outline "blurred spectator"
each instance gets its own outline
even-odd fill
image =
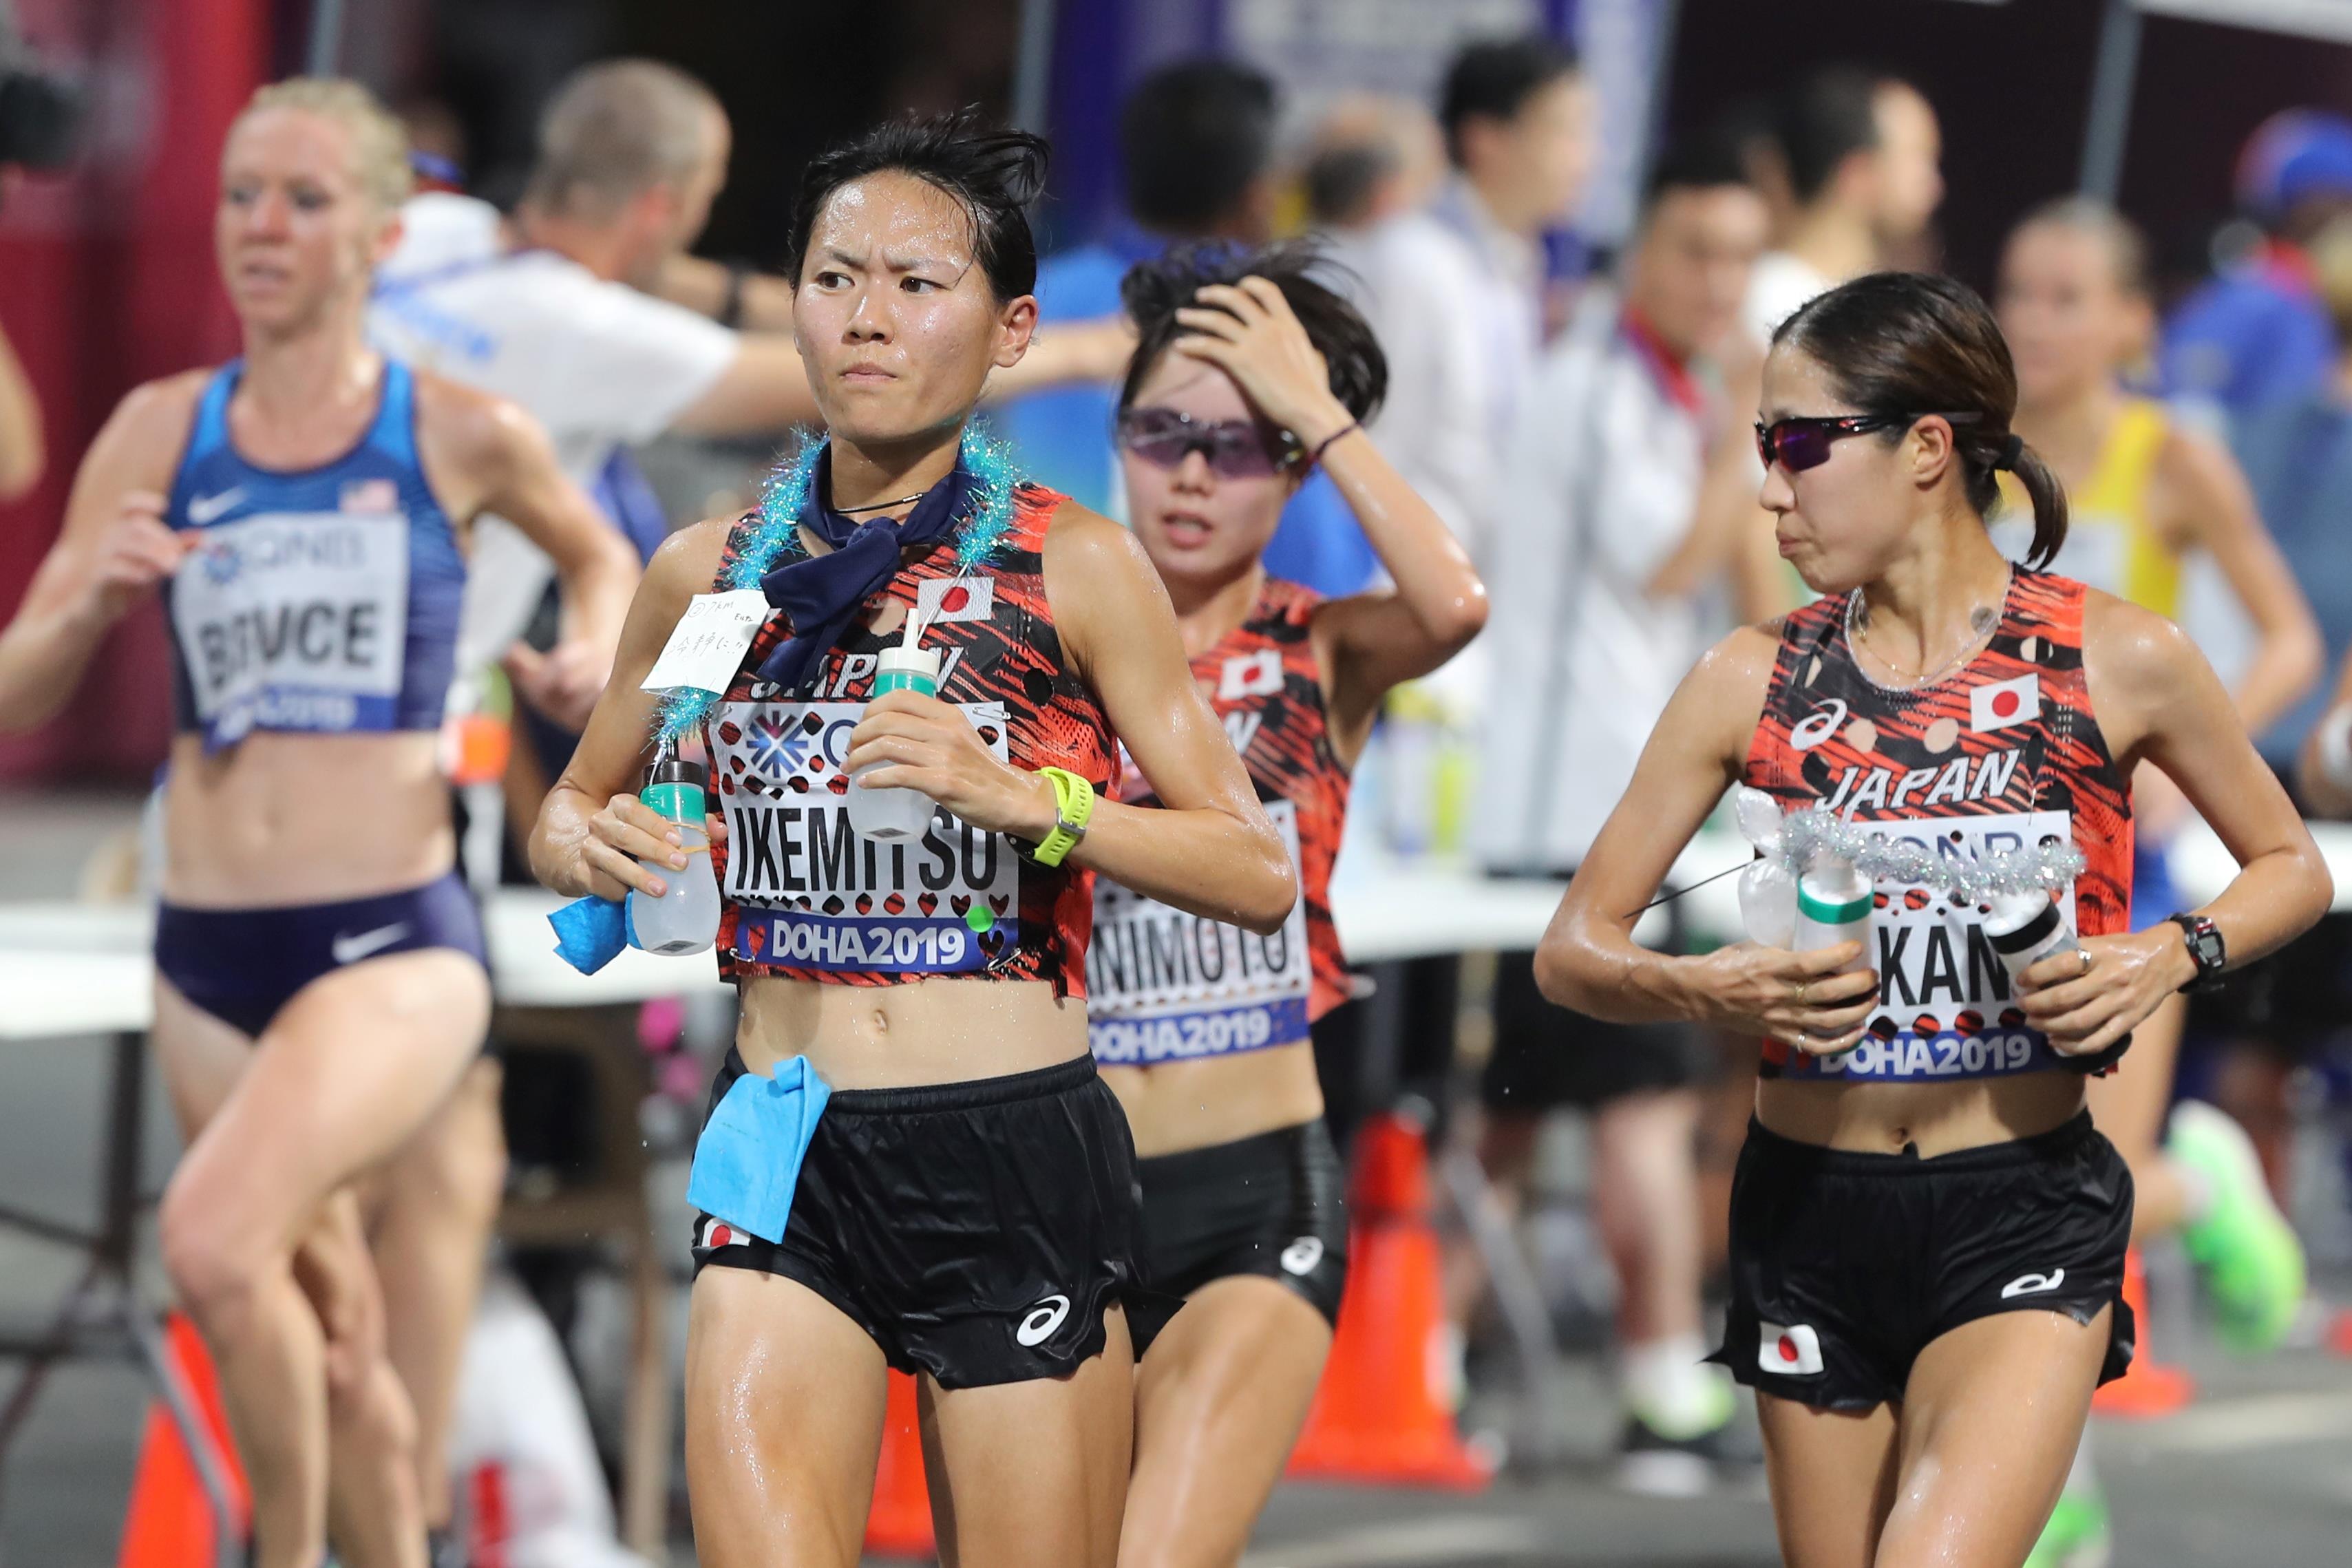
[[[2168,394],[2196,410],[2236,416],[2318,390],[2333,373],[2338,338],[2327,305],[2315,289],[2305,246],[2332,220],[2352,209],[2352,121],[2315,110],[2287,110],[2267,120],[2250,139],[2239,160],[2236,196],[2241,211],[2264,232],[2249,259],[2203,284],[2181,303],[2166,327],[2159,370]]]
[[[1325,116],[1305,172],[1308,209],[1340,289],[1365,312],[1391,366],[1390,396],[1369,432],[1384,455],[1475,552],[1486,487],[1499,457],[1477,350],[1477,267],[1460,237],[1423,210],[1444,166],[1436,123],[1425,110],[1406,100],[1363,98],[1344,100]]]
[[[1723,353],[1749,353],[1739,314],[1769,216],[1729,141],[1709,137],[1670,151],[1653,174],[1617,298],[1595,292],[1541,363],[1515,436],[1493,555],[1492,663],[1512,672],[1517,700],[1490,702],[1476,848],[1489,868],[1503,874],[1570,876],[1626,787],[1649,732],[1703,646],[1706,598],[1735,552],[1726,510],[1697,504],[1711,446],[1748,437],[1748,408],[1728,403],[1711,360]],[[1530,952],[1502,955],[1496,983],[1496,1045],[1483,1084],[1486,1117],[1480,1152],[1491,1179],[1507,1194],[1524,1187],[1543,1113],[1567,1104],[1593,1110],[1594,1209],[1619,1279],[1626,1483],[1643,1489],[1682,1490],[1710,1479],[1734,1405],[1727,1381],[1701,1363],[1701,1220],[1694,1145],[1701,1082],[1716,1064],[1712,1043],[1691,1029],[1605,1024],[1550,1005],[1537,992]]]
[[[1128,216],[1099,240],[1048,258],[1040,267],[1035,291],[1041,316],[1037,347],[1052,353],[1083,323],[1116,318],[1120,311],[1119,283],[1129,267],[1181,241],[1226,240],[1245,247],[1262,244],[1271,234],[1275,204],[1274,155],[1278,101],[1274,80],[1252,68],[1222,59],[1200,59],[1163,68],[1139,83],[1121,109],[1119,141]],[[993,422],[1012,440],[1029,476],[1108,516],[1125,517],[1112,441],[1117,376],[1124,363],[1102,370],[1097,384],[1015,398],[1004,405]],[[1290,500],[1265,559],[1268,572],[1335,596],[1358,592],[1370,580],[1377,563],[1359,526],[1328,478],[1312,475]]]
[[[1509,428],[1541,349],[1547,232],[1567,222],[1581,195],[1592,164],[1591,96],[1572,50],[1546,35],[1469,44],[1453,60],[1443,85],[1439,116],[1454,174],[1439,195],[1433,211],[1467,243],[1482,283],[1474,300],[1480,321],[1478,345],[1496,429]]]
[[[37,396],[13,347],[4,333],[0,333],[0,501],[13,500],[29,492],[38,482],[45,469],[44,427]]]
[[[1850,279],[1888,266],[1911,264],[1943,195],[1940,132],[1933,109],[1916,89],[1893,78],[1876,78],[1849,68],[1830,68],[1808,76],[1785,94],[1773,110],[1772,129],[1791,207],[1773,251],[1758,262],[1745,313],[1749,329],[1759,342],[1812,296]]]

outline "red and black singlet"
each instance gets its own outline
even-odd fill
[[[867,623],[887,601],[927,613],[923,645],[943,654],[940,698],[961,708],[994,754],[1019,770],[1062,766],[1108,792],[1116,769],[1115,741],[1097,698],[1067,665],[1041,575],[1044,536],[1064,496],[1026,482],[1016,489],[1013,525],[1001,544],[969,572],[958,566],[960,527],[907,563],[821,658],[804,687],[786,690],[752,674],[790,631],[786,616],[772,611],[706,726],[717,800],[730,836],[713,853],[723,902],[718,942],[722,975],[768,974],[822,983],[881,985],[945,974],[1051,982],[1058,994],[1085,994],[1085,960],[1092,913],[1091,875],[1072,866],[1046,868],[1020,859],[1003,835],[978,831],[940,809],[921,840],[888,845],[858,837],[847,814],[846,742],[870,697],[878,656],[899,634],[876,635]],[[756,514],[738,521],[724,549],[721,583],[756,525]]]
[[[1913,689],[1888,689],[1858,668],[1845,632],[1849,595],[1825,598],[1789,616],[1744,773],[1745,783],[1776,796],[1786,812],[1822,803],[1847,818],[1924,841],[1947,857],[1973,857],[2060,837],[2076,844],[2088,865],[2061,905],[2084,937],[2127,930],[2133,833],[2128,778],[2115,762],[2091,708],[2083,669],[2084,584],[2018,567],[1989,646],[1956,672]],[[1934,1081],[2001,1076],[2062,1065],[2042,1034],[2027,1026],[1981,925],[1989,908],[1953,905],[1927,887],[1877,887],[1869,960],[1881,976],[1880,1008],[1861,1045],[1835,1058],[1811,1058],[1775,1039],[1763,1045],[1765,1076],[1869,1081]]]
[[[1272,1047],[1306,1040],[1308,1024],[1347,998],[1349,985],[1329,909],[1329,883],[1345,822],[1350,776],[1333,752],[1311,626],[1321,596],[1297,584],[1269,578],[1243,624],[1192,661],[1192,676],[1216,710],[1298,869],[1301,897],[1279,933],[1265,937],[1171,909],[1104,879],[1097,882],[1095,939],[1087,955],[1090,1034],[1098,1062],[1130,1067]],[[1123,753],[1118,798],[1129,804],[1158,805],[1152,787]]]

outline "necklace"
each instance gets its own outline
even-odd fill
[[[844,508],[835,506],[833,510],[841,515],[855,516],[868,512],[887,510],[890,508],[920,500],[928,491],[924,491],[886,501],[856,507]]]
[[[1884,668],[1898,676],[1897,689],[1909,689],[1931,684],[1982,650],[1998,628],[2000,619],[1995,605],[1979,605],[1969,614],[1970,635],[1956,653],[1934,668],[1916,675],[1904,672],[1891,661],[1873,653]],[[1857,587],[1850,597],[1844,613],[1844,627],[1849,646],[1861,653],[1870,617],[1864,589]],[[2008,591],[2005,584],[2002,597],[2005,602]]]

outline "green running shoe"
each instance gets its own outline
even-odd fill
[[[2026,1560],[2023,1568],[2108,1568],[2112,1555],[2112,1535],[2109,1511],[2102,1491],[2094,1488],[2063,1493],[2039,1541]]]
[[[2224,1112],[2200,1101],[2183,1100],[2172,1111],[2166,1148],[2169,1155],[2203,1176],[2210,1201],[2203,1216],[2183,1229],[2186,1250],[2203,1273],[2216,1309],[2221,1337],[2234,1351],[2255,1352],[2275,1348],[2291,1328],[2306,1291],[2305,1260],[2300,1242],[2271,1194],[2253,1146],[2244,1131]]]

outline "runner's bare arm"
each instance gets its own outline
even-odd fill
[[[17,612],[0,635],[0,731],[21,731],[46,722],[68,703],[108,631],[178,568],[195,535],[173,533],[162,521],[167,494],[206,373],[191,373],[136,389],[122,401],[92,444],[76,476],[62,531],[37,569]]]
[[[1279,928],[1297,897],[1295,868],[1219,719],[1192,679],[1168,595],[1149,559],[1128,530],[1073,505],[1065,505],[1045,539],[1045,577],[1066,652],[1103,702],[1113,730],[1153,786],[1165,809],[1099,803],[1077,862],[1161,903],[1267,934]],[[1054,820],[1048,795],[1043,823]]]
[[[670,428],[684,435],[716,437],[772,433],[797,425],[816,423],[820,417],[801,355],[789,334],[781,331],[747,332],[739,336],[737,356],[705,395],[676,417]]]
[[[1855,956],[1854,943],[1802,954],[1741,942],[1694,958],[1652,952],[1632,940],[1640,910],[1655,897],[1675,858],[1740,773],[1760,713],[1777,648],[1777,631],[1769,626],[1740,628],[1708,652],[1682,683],[1650,736],[1627,790],[1582,862],[1537,952],[1536,975],[1547,997],[1598,1018],[1622,1022],[1699,1021],[1796,1041],[1809,1050],[1838,1048],[1857,1039],[1877,994],[1875,975],[1833,973]]]
[[[1365,531],[1394,586],[1332,602],[1318,612],[1314,629],[1321,647],[1334,745],[1342,762],[1352,764],[1363,749],[1382,699],[1395,685],[1435,670],[1466,646],[1486,624],[1487,595],[1467,554],[1440,516],[1391,466],[1369,437],[1358,432],[1331,445],[1322,463]]]
[[[2174,430],[2161,453],[2159,472],[2189,542],[2209,551],[2253,624],[2259,642],[2237,683],[2233,700],[2246,729],[2256,735],[2294,705],[2324,676],[2325,645],[2309,605],[2258,514],[2251,489],[2227,449],[2197,431]]]
[[[2153,613],[2096,591],[2087,596],[2084,616],[2084,671],[2092,703],[2112,753],[2126,766],[2145,759],[2175,781],[2220,837],[2242,868],[2226,890],[2199,911],[2220,926],[2231,968],[2271,952],[2315,923],[2330,905],[2333,886],[2325,862],[2285,791],[2254,749],[2223,685],[2183,631]],[[2094,959],[2087,974],[2071,956],[2043,961],[2022,977],[2028,1019],[2071,1052],[2095,1053],[2140,1022],[2196,973],[2181,930],[2168,921],[2128,936],[2087,938],[2081,945]]]
[[[2352,816],[2352,785],[2340,776],[2330,760],[2328,737],[2332,728],[2346,722],[2340,716],[2352,707],[2352,658],[2347,658],[2339,674],[2330,707],[2306,738],[2298,761],[2296,778],[2298,794],[2315,814],[2330,817]]]
[[[1076,383],[1115,384],[1124,374],[1137,340],[1133,326],[1124,316],[1115,315],[1089,321],[1040,323],[1017,363],[991,371],[982,396],[983,406],[1052,387]]]
[[[424,442],[429,458],[444,458],[467,475],[474,510],[503,516],[551,559],[558,574],[561,599],[559,643],[544,655],[519,643],[504,661],[518,688],[532,704],[568,730],[583,725],[607,677],[639,573],[636,552],[558,465],[551,444],[540,425],[512,403],[434,378],[421,378]]]
[[[560,892],[618,899],[633,888],[658,897],[664,889],[659,878],[636,864],[636,857],[653,858],[672,853],[672,826],[636,799],[638,779],[658,719],[657,700],[639,689],[693,596],[713,584],[730,521],[717,518],[680,530],[658,548],[638,585],[623,628],[612,672],[572,757],[543,804],[528,846],[532,870],[543,884]]]

